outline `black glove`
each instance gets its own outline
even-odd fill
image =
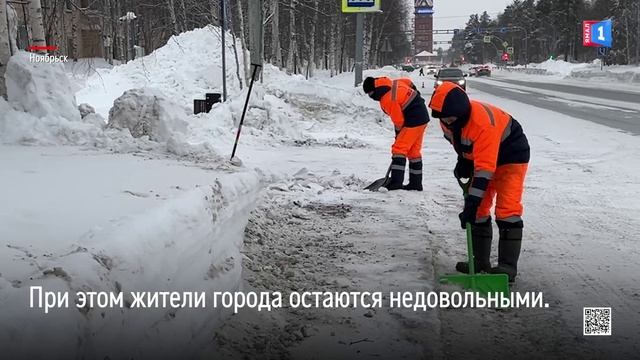
[[[465,198],[464,209],[459,215],[459,218],[461,222],[462,229],[466,229],[466,224],[469,223],[474,224],[476,220],[477,212],[482,199],[476,196],[469,195]]]
[[[474,169],[474,165],[473,161],[467,159],[459,156],[454,171],[454,175],[456,179],[460,179],[465,178],[471,179],[473,175]]]

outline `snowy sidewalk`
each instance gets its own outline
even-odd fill
[[[0,151],[0,195],[3,205],[0,209],[0,300],[5,310],[0,315],[0,334],[8,335],[14,340],[6,355],[23,358],[33,350],[33,357],[48,351],[55,354],[83,354],[89,358],[118,358],[135,353],[184,354],[198,351],[196,344],[205,344],[222,317],[220,310],[169,309],[165,308],[138,310],[75,308],[72,294],[76,291],[177,291],[234,291],[240,287],[241,265],[240,250],[244,228],[260,187],[255,172],[243,171],[237,173],[205,170],[186,162],[151,159],[140,156],[81,150],[73,147],[37,147],[1,146]],[[28,310],[30,286],[42,286],[45,291],[70,292],[71,308],[53,310],[45,316],[42,309]],[[38,334],[39,348],[28,348],[32,341],[29,334]],[[77,336],[86,331],[90,332],[81,344],[77,344]],[[176,340],[160,347],[159,338]],[[202,332],[184,331],[193,326],[200,327]]]

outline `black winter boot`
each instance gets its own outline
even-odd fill
[[[514,282],[517,274],[517,265],[521,249],[521,244],[523,229],[521,228],[503,228],[499,230],[499,247],[498,266],[491,269],[491,272],[495,274],[507,274],[509,277],[509,282]]]
[[[492,234],[491,218],[488,221],[483,223],[472,225],[472,241],[475,270],[476,273],[485,272],[490,272],[491,270],[490,256],[491,252]],[[467,261],[456,263],[456,271],[463,273],[469,273],[469,266]]]
[[[414,159],[409,160],[409,181],[408,185],[404,186],[404,190],[423,191],[422,180],[422,171],[423,167],[422,158]]]
[[[396,190],[403,189],[404,174],[406,165],[406,157],[399,155],[394,155],[392,158],[391,173],[390,180],[388,184],[384,186],[389,190]]]

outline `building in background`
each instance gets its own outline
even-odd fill
[[[414,4],[415,12],[415,18],[414,22],[415,26],[414,47],[414,54],[417,54],[426,51],[430,53],[433,52],[433,16],[434,12],[433,7],[433,0],[416,0]]]

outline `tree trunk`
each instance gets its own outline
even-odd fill
[[[640,66],[640,3],[637,2],[635,5],[636,5],[636,27],[637,31],[636,42],[636,57],[635,62],[636,66]]]
[[[289,26],[290,38],[288,51],[287,62],[287,70],[290,72],[295,72],[294,56],[296,49],[296,39],[295,16],[295,4],[294,0],[290,0],[289,22]]]
[[[29,0],[29,25],[31,29],[31,46],[46,47],[45,33],[44,30],[42,9],[40,0]],[[38,53],[45,54],[47,50],[39,50]],[[76,12],[75,8],[73,12]]]
[[[243,56],[242,56],[244,72],[244,76],[245,82],[249,83],[249,77],[251,76],[249,66],[249,58],[246,39],[245,36],[245,30],[242,4],[239,0],[236,4],[237,11],[237,15],[239,20],[239,35],[241,43],[242,51]]]
[[[339,27],[336,19],[336,15],[333,15],[330,22],[331,26],[330,30],[331,32],[329,42],[329,64],[328,66],[330,70],[330,76],[332,77],[336,75],[336,55],[337,51],[335,38],[336,39]]]
[[[233,42],[232,41],[232,46],[234,54],[235,61],[236,67],[236,75],[239,82],[239,87],[241,91],[243,88],[243,82],[241,74],[239,60],[238,55],[237,42],[237,38],[235,34],[233,22],[233,17],[229,17],[230,28],[232,29],[231,33]],[[224,10],[228,9],[226,6]]]
[[[166,0],[167,6],[167,8],[169,12],[171,22],[173,26],[173,33],[174,35],[178,35],[180,33],[180,29],[178,23],[176,13],[175,11],[174,0]]]
[[[214,0],[208,0],[208,7],[209,11],[207,14],[208,18],[210,15],[210,24],[215,25],[220,25],[218,17],[219,17],[219,11],[218,2]]]
[[[630,44],[630,39],[629,34],[630,36],[629,18],[629,14],[628,11],[625,17],[625,30],[626,50],[626,64],[630,64],[631,63]]]
[[[373,45],[372,64],[378,65],[378,55],[380,51],[382,45],[381,44],[383,34],[385,34],[385,28],[390,16],[394,13],[393,8],[389,9],[391,10],[385,12],[383,20],[381,24],[377,30],[377,35],[375,41]]]
[[[8,30],[7,23],[7,5],[5,0],[0,0],[0,96],[6,99],[7,91],[6,92],[5,77],[6,65],[11,55],[11,51],[10,47]]]
[[[188,27],[187,22],[187,15],[185,3],[185,0],[178,0],[178,3],[181,14],[181,32],[186,32]]]
[[[281,67],[283,66],[282,61],[282,53],[280,41],[279,28],[280,25],[279,20],[279,0],[272,0],[271,8],[272,18],[272,25],[271,30],[272,44],[271,48],[272,50],[272,58],[271,60],[276,66]]]
[[[315,69],[316,63],[316,53],[315,49],[316,45],[316,29],[318,18],[318,8],[319,2],[318,0],[314,0],[314,14],[312,22],[310,29],[309,44],[309,52],[308,69],[307,73],[308,77],[313,77]]]
[[[79,12],[74,9],[71,13],[71,42],[70,57],[74,59],[78,59],[80,54],[79,53],[79,25],[80,21],[79,16]],[[36,38],[35,36],[32,38]]]
[[[15,54],[19,51],[17,42],[18,40],[18,21],[19,23],[18,15],[13,5],[7,3],[7,9],[6,7],[7,12],[8,32],[9,36],[8,40],[10,45],[11,54]]]
[[[363,69],[369,68],[369,59],[371,52],[372,40],[373,30],[375,19],[372,15],[368,14],[366,16],[369,20],[369,25],[365,32],[363,48]]]

